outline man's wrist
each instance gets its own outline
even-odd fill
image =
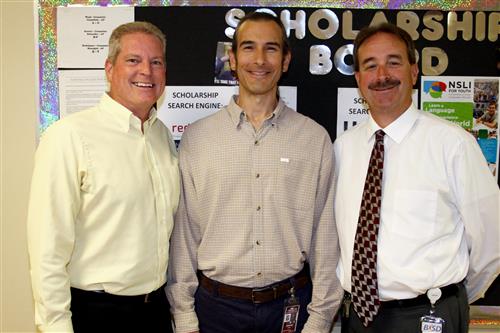
[[[38,325],[38,328],[40,332],[56,332],[69,333],[73,333],[73,328],[71,319],[70,318],[68,319],[60,320],[50,324],[44,324]]]
[[[195,310],[190,312],[178,313],[174,313],[173,316],[175,327],[175,333],[190,333],[199,331],[198,320]]]

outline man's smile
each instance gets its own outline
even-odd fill
[[[143,88],[152,88],[156,85],[152,83],[138,82],[132,82],[132,84],[138,87]]]

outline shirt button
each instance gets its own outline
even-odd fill
[[[256,175],[256,178],[260,178],[260,174],[258,172]]]
[[[262,275],[261,271],[260,273],[259,271],[257,274],[258,277],[261,277]]]
[[[255,140],[254,145],[258,145],[259,143],[259,141],[257,140]]]
[[[256,242],[257,245],[260,245],[260,241],[258,239]]]
[[[260,211],[261,210],[261,206],[258,206],[257,209],[257,211]]]

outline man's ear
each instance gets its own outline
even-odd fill
[[[411,67],[411,71],[412,81],[413,85],[415,85],[417,81],[419,72],[418,65],[416,64],[412,64]]]
[[[231,48],[228,52],[229,55],[230,67],[232,71],[236,72],[236,67],[237,62],[236,60],[236,56]]]
[[[284,56],[282,67],[282,72],[284,73],[288,71],[289,65],[291,61],[291,53],[289,50]]]
[[[105,69],[106,77],[108,82],[111,82],[112,75],[113,69],[113,65],[109,59],[106,59],[105,64]]]

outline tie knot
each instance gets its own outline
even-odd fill
[[[375,138],[376,142],[383,142],[384,136],[385,136],[385,132],[382,130],[377,130],[375,133]]]

